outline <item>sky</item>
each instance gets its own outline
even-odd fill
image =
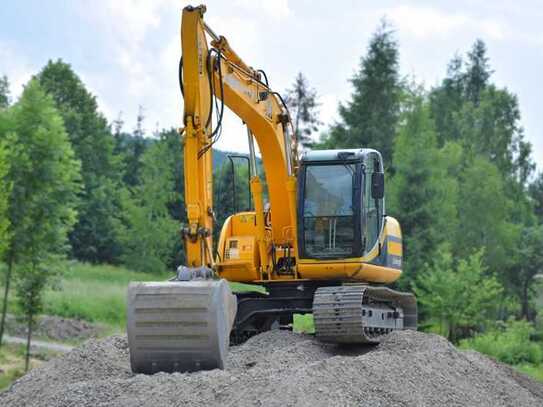
[[[349,80],[357,70],[361,56],[365,54],[370,38],[384,16],[392,25],[399,43],[401,74],[413,79],[428,88],[437,84],[445,75],[447,62],[457,53],[465,54],[477,38],[483,39],[487,45],[495,83],[518,95],[526,137],[532,144],[539,171],[543,169],[543,124],[541,104],[543,61],[543,0],[506,1],[502,0],[409,1],[387,0],[374,1],[244,0],[208,0],[205,21],[219,34],[224,35],[248,65],[266,70],[272,89],[282,92],[291,85],[297,73],[302,71],[319,95],[321,131],[336,120],[338,103],[348,101],[352,90]],[[180,127],[183,107],[177,81],[177,67],[180,54],[179,36],[181,9],[190,2],[175,0],[48,0],[2,0],[0,11],[0,74],[8,75],[14,100],[21,92],[24,84],[50,60],[60,58],[71,65],[97,99],[100,109],[110,121],[122,117],[127,132],[134,129],[139,106],[143,107],[145,126],[149,133],[160,127]],[[246,134],[238,118],[229,112],[224,119],[223,135],[217,146],[224,150],[247,152]]]

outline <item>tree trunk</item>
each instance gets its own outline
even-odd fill
[[[7,312],[7,307],[9,291],[12,273],[13,264],[13,260],[10,255],[8,263],[8,271],[6,275],[5,284],[5,288],[3,302],[2,314],[0,324],[0,346],[1,348],[3,338],[5,323],[6,316]]]
[[[524,281],[523,284],[522,290],[521,307],[521,318],[523,318],[527,320],[529,320],[529,294],[528,285],[529,287],[528,281]]]
[[[28,372],[30,359],[30,348],[31,342],[32,328],[33,322],[32,324],[33,318],[33,314],[29,314],[28,317],[28,323],[27,342],[26,346],[25,365],[25,373]]]

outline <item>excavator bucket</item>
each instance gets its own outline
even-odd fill
[[[224,368],[229,344],[229,336],[235,317],[237,306],[236,298],[232,293],[226,280],[206,280],[130,283],[128,290],[127,319],[127,330],[132,372],[138,373],[151,374],[161,371],[166,372],[184,372]]]

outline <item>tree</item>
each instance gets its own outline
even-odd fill
[[[29,332],[27,347],[28,348],[35,316],[41,305],[41,292],[50,277],[51,263],[67,251],[67,236],[76,221],[77,195],[80,189],[80,162],[76,159],[63,125],[63,121],[55,107],[53,101],[41,88],[37,80],[31,80],[26,86],[20,99],[12,108],[12,131],[17,137],[17,147],[12,154],[12,165],[8,174],[8,180],[13,186],[9,199],[10,239],[7,255],[8,270],[4,303],[5,305],[14,264],[21,265],[17,278],[18,297],[28,305],[24,310]],[[4,305],[2,323],[7,309]]]
[[[535,275],[539,273],[543,273],[543,225],[536,225],[538,226],[525,227],[522,231],[519,244],[516,255],[516,266],[514,270],[510,275],[510,286],[513,287],[515,294],[519,300],[521,305],[520,317],[531,320],[535,317],[531,303],[534,292]]]
[[[11,241],[10,224],[10,214],[9,209],[10,197],[13,185],[10,178],[10,173],[12,170],[13,152],[17,145],[15,135],[13,134],[12,117],[11,112],[7,109],[0,109],[0,260],[6,260],[5,255],[10,246]],[[5,275],[4,282],[4,294],[2,302],[2,314],[0,318],[0,345],[1,347],[4,330],[8,296],[10,288],[12,273],[12,269],[8,268]]]
[[[124,165],[124,170],[123,183],[129,186],[133,187],[141,183],[141,173],[143,166],[142,160],[144,152],[145,152],[149,144],[149,140],[145,138],[145,130],[143,126],[145,118],[142,106],[140,106],[138,111],[136,128],[134,130],[132,134],[122,133],[116,136],[117,146],[117,150],[123,161]]]
[[[448,141],[460,141],[462,134],[457,122],[457,116],[464,102],[464,91],[465,85],[464,80],[465,76],[463,70],[463,60],[459,55],[455,55],[453,59],[449,62],[447,69],[447,75],[443,80],[441,85],[431,90],[429,97],[431,114],[435,123],[439,148]]]
[[[11,164],[9,147],[7,138],[2,137],[0,140],[0,259],[2,259],[9,244],[9,236],[8,229],[10,224],[9,219],[8,212],[9,196],[11,192],[12,184],[8,181],[8,176]]]
[[[303,74],[299,72],[291,88],[287,90],[285,100],[293,120],[294,120],[295,138],[303,147],[312,147],[313,141],[310,135],[317,131],[320,124],[318,117],[318,113],[317,109],[319,105],[317,98],[318,98],[316,90],[310,87],[307,80]]]
[[[51,265],[45,266],[43,259],[36,259],[36,262],[31,260],[29,264],[24,263],[21,265],[17,283],[17,303],[25,316],[27,327],[27,337],[25,359],[25,372],[29,370],[30,352],[30,348],[33,328],[36,322],[37,315],[43,311],[43,292],[48,280],[52,275],[49,268]]]
[[[431,90],[430,101],[433,120],[435,120],[439,147],[450,141],[461,142],[466,152],[475,155],[482,155],[498,167],[504,176],[513,178],[516,183],[525,185],[535,167],[531,157],[531,144],[525,140],[524,132],[520,124],[520,111],[517,97],[506,89],[500,89],[490,82],[492,71],[490,67],[486,46],[483,41],[477,40],[467,55],[467,64],[456,54],[449,64],[447,75],[440,85]],[[509,189],[518,192],[516,188]]]
[[[488,322],[495,319],[501,295],[503,289],[495,277],[487,274],[483,264],[481,251],[472,254],[455,262],[451,254],[446,247],[443,247],[438,256],[434,265],[429,267],[417,277],[414,291],[418,301],[427,312],[430,322],[436,325],[440,332],[454,342],[464,333],[477,330]]]
[[[479,104],[480,96],[482,92],[486,87],[493,72],[490,67],[486,44],[481,39],[477,39],[470,50],[467,55],[468,62],[467,63],[465,78],[465,90],[467,99],[476,106]]]
[[[165,145],[167,160],[165,160],[173,166],[170,170],[173,178],[171,189],[172,192],[171,197],[167,205],[170,216],[179,224],[186,224],[186,213],[184,197],[184,153],[181,138],[177,129],[172,128],[170,129],[162,130],[159,137],[160,141]],[[184,243],[180,235],[176,235],[168,268],[175,269],[181,264],[185,264],[185,252]]]
[[[460,187],[458,203],[459,225],[455,240],[455,253],[463,258],[478,249],[485,248],[485,264],[492,270],[503,270],[512,264],[512,259],[510,255],[514,250],[520,229],[510,221],[510,209],[513,203],[507,198],[503,179],[495,165],[491,163],[483,157],[477,156],[467,164],[461,173],[459,183]]]
[[[536,178],[529,186],[529,192],[530,196],[534,209],[535,215],[539,218],[539,223],[543,224],[543,171]]]
[[[340,104],[339,109],[340,121],[331,127],[329,137],[324,143],[324,147],[337,148],[359,148],[363,147],[374,148],[381,152],[384,162],[388,166],[392,158],[393,143],[399,118],[402,89],[399,74],[399,56],[398,45],[393,32],[384,21],[371,38],[367,54],[361,61],[359,71],[351,80],[354,89],[350,100],[346,105]]]
[[[12,185],[8,179],[8,175],[10,168],[10,162],[9,151],[7,147],[7,140],[3,134],[0,140],[0,259],[4,259],[4,254],[9,247],[10,237],[10,233],[9,228],[10,224],[8,211],[9,207],[9,197]],[[7,310],[7,301],[9,292],[9,288],[11,276],[8,271],[4,284],[4,296],[2,304],[2,314],[0,322],[0,345],[1,347],[5,321],[5,317]],[[2,120],[1,115],[0,120]]]
[[[9,106],[10,102],[10,95],[9,82],[7,76],[3,75],[5,76],[0,77],[0,110],[5,109]]]
[[[173,185],[174,163],[169,159],[166,143],[161,140],[156,142],[144,153],[141,185],[125,190],[122,199],[121,221],[117,228],[122,246],[122,259],[127,266],[135,270],[150,272],[161,272],[167,269],[173,248],[178,237],[179,225],[170,215],[168,206],[173,197]]]
[[[396,171],[387,188],[387,212],[398,218],[402,227],[406,258],[404,265],[406,271],[402,280],[404,287],[409,288],[418,273],[426,263],[431,263],[437,249],[454,232],[457,221],[456,207],[457,183],[447,173],[449,163],[437,148],[435,130],[430,117],[429,108],[421,96],[414,96],[412,104],[407,110],[394,146],[393,165]]]
[[[214,173],[214,208],[216,220],[213,236],[215,245],[217,243],[222,226],[228,217],[233,214],[240,211],[249,210],[250,190],[248,183],[247,169],[246,165],[239,165],[234,159],[234,171],[233,173],[230,161],[226,160]]]
[[[466,150],[474,154],[482,155],[495,165],[504,176],[514,176],[517,172],[516,180],[524,182],[533,170],[533,163],[528,159],[532,148],[524,139],[524,135],[519,123],[520,119],[520,111],[517,97],[504,89],[498,89],[493,85],[488,85],[485,90],[480,93],[477,106],[471,102],[466,102],[459,113],[458,121]]]
[[[82,197],[79,208],[79,220],[70,236],[73,255],[80,260],[95,262],[116,262],[119,256],[119,245],[115,238],[114,220],[119,208],[119,194],[122,171],[120,160],[113,153],[115,142],[105,117],[98,110],[96,98],[87,90],[82,82],[69,65],[61,60],[48,62],[37,76],[42,87],[52,96],[61,115],[77,158],[81,161],[81,173],[83,181]]]

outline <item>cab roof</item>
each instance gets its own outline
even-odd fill
[[[362,159],[370,153],[377,153],[380,157],[380,153],[376,150],[367,148],[361,148],[359,149],[344,149],[322,150],[316,150],[304,152],[301,158],[301,162],[320,162],[327,161],[350,160]]]

